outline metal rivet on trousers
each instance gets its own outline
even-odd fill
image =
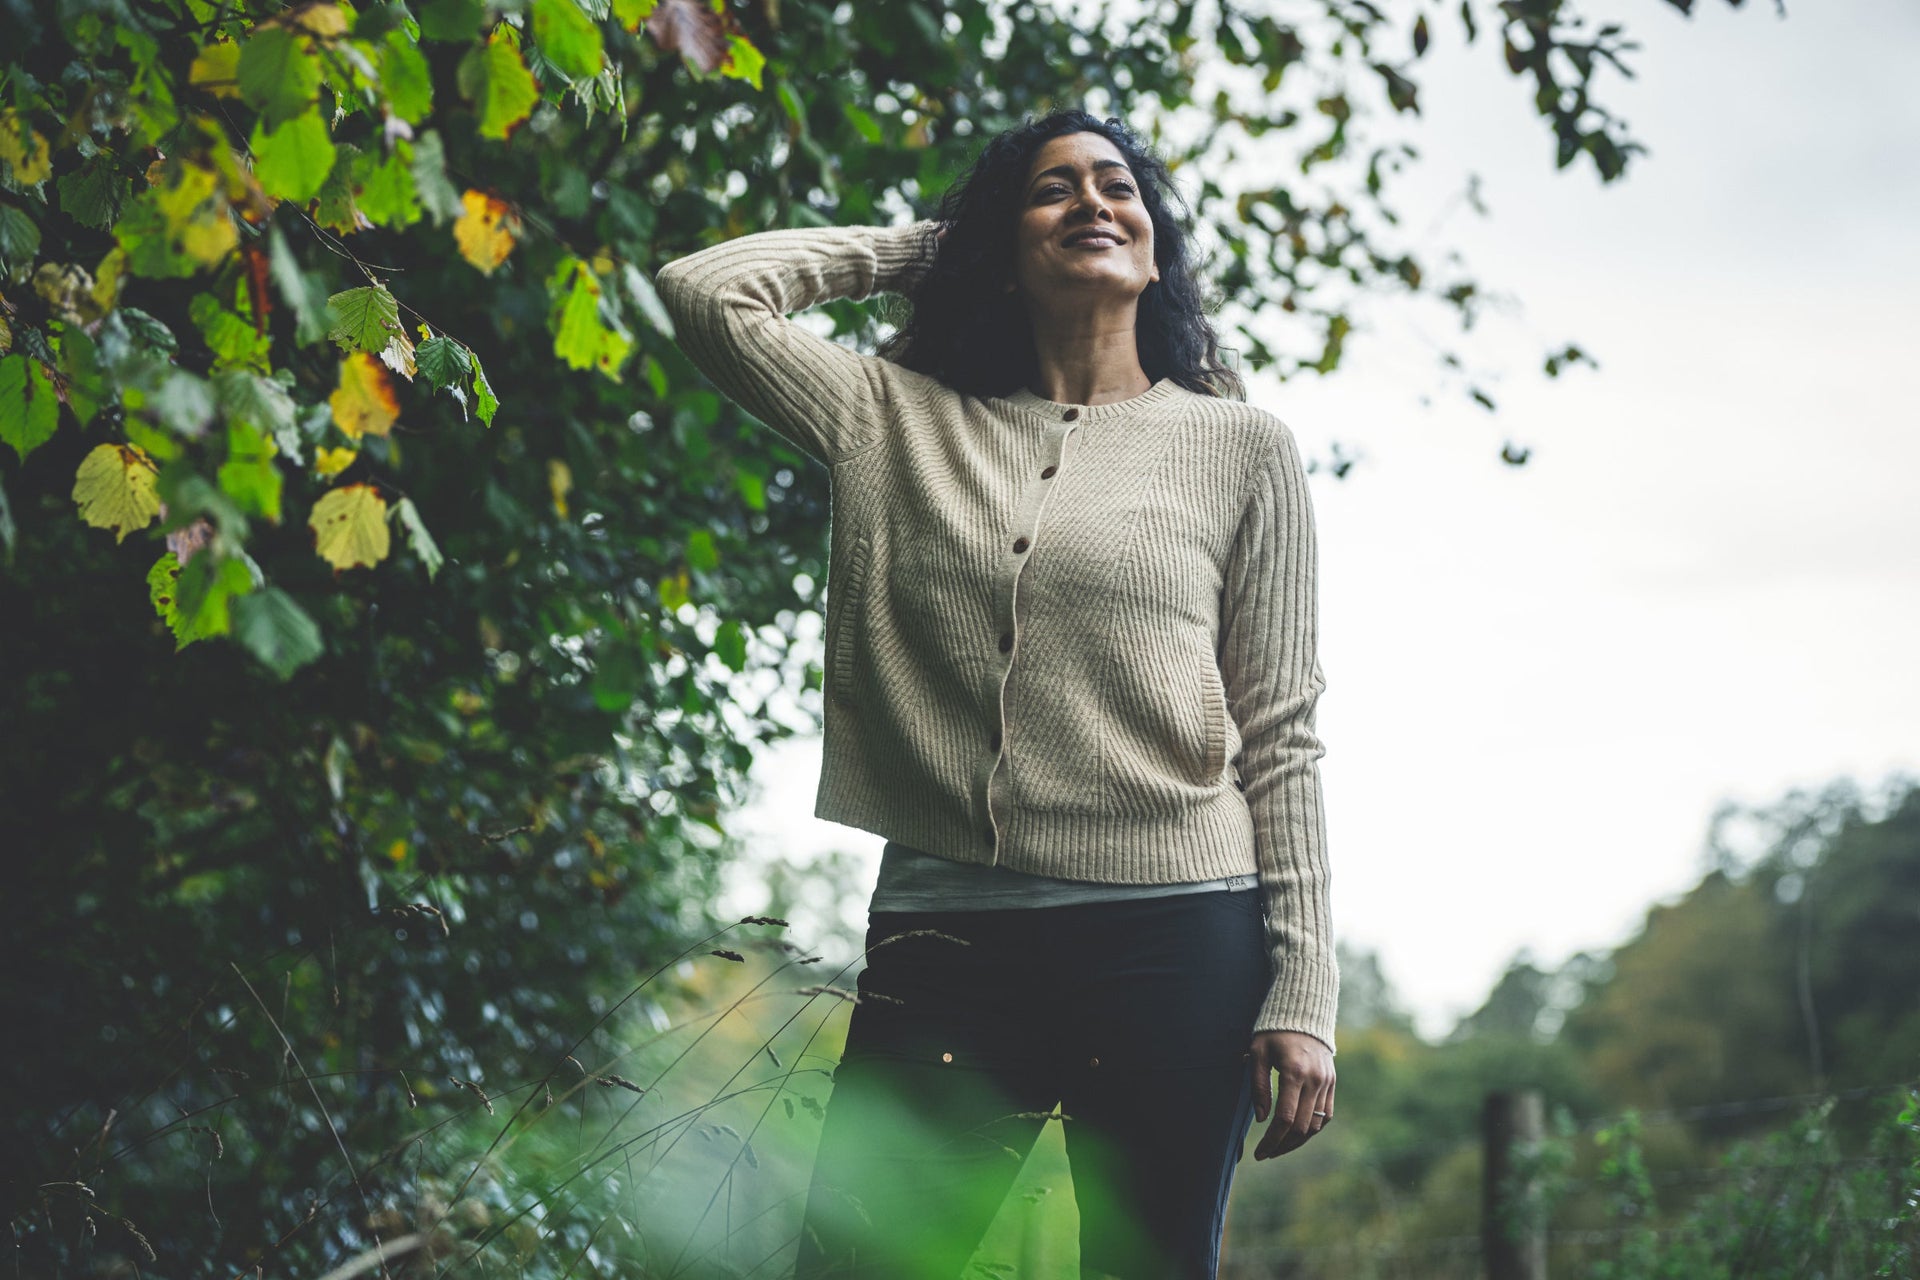
[[[1092,1067],[1098,1067],[1100,1059],[1097,1056],[1090,1059],[1089,1066]]]
[[[945,1063],[951,1063],[953,1059],[951,1052],[944,1052],[942,1055],[942,1061]]]

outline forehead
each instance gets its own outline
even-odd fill
[[[1125,164],[1124,156],[1112,142],[1100,134],[1083,131],[1051,138],[1036,153],[1029,167],[1028,176],[1030,180],[1046,169],[1066,164],[1082,170],[1100,161],[1113,161]]]

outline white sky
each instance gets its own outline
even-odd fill
[[[1364,456],[1345,481],[1312,477],[1321,552],[1322,733],[1335,923],[1343,939],[1379,951],[1388,977],[1429,1035],[1476,1006],[1519,948],[1546,964],[1629,937],[1649,905],[1693,884],[1709,813],[1723,797],[1756,804],[1849,773],[1869,785],[1920,766],[1920,393],[1920,108],[1909,73],[1920,60],[1920,8],[1905,0],[1829,0],[1776,15],[1770,0],[1700,0],[1690,22],[1657,2],[1587,9],[1595,21],[1619,17],[1643,46],[1597,93],[1648,147],[1623,181],[1603,188],[1587,163],[1556,172],[1550,135],[1487,35],[1467,49],[1451,15],[1432,18],[1436,48],[1417,68],[1424,118],[1408,132],[1425,158],[1401,177],[1394,203],[1418,246],[1458,248],[1483,287],[1516,297],[1523,310],[1487,316],[1466,340],[1431,311],[1371,302],[1334,378],[1252,381],[1251,399],[1286,419],[1311,456],[1335,440]],[[882,839],[811,817],[819,744],[811,738],[765,754],[755,773],[764,793],[735,820],[752,853],[721,907],[746,913],[764,903],[752,862],[846,849],[865,873],[841,917],[861,928]],[[1436,344],[1463,351],[1500,407],[1493,415],[1438,387]],[[1549,381],[1537,358],[1571,339],[1601,362]],[[1453,199],[1469,170],[1481,174],[1486,220]],[[1533,451],[1518,469],[1496,456],[1509,438]]]

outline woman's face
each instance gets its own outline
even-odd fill
[[[1023,195],[1016,241],[1016,284],[1026,296],[1117,295],[1134,299],[1158,276],[1151,219],[1139,193],[1139,183],[1114,144],[1099,133],[1079,132],[1048,139],[1033,159]]]

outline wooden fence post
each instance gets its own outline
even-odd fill
[[[1547,1280],[1545,1223],[1534,1219],[1531,1208],[1538,1189],[1533,1181],[1516,1178],[1525,1157],[1539,1150],[1544,1130],[1544,1103],[1538,1091],[1489,1092],[1483,1110],[1484,1147],[1482,1240],[1486,1280]]]

